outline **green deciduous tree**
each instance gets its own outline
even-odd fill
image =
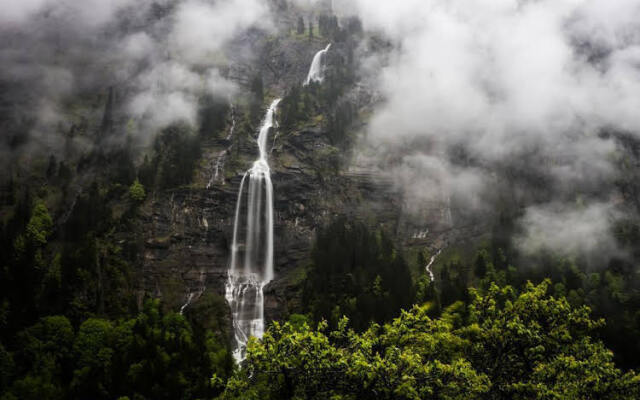
[[[146,195],[144,187],[137,178],[129,188],[129,196],[133,201],[137,202],[141,202],[145,199]]]
[[[602,320],[592,321],[588,307],[573,308],[565,298],[556,298],[549,295],[550,283],[546,281],[537,286],[528,283],[523,293],[518,296],[510,286],[502,288],[492,284],[485,296],[475,291],[473,301],[469,308],[469,325],[461,329],[459,333],[470,341],[469,358],[475,367],[490,378],[493,385],[492,398],[501,399],[526,398],[568,398],[583,399],[590,398],[631,399],[638,395],[638,377],[632,374],[624,374],[614,366],[611,352],[606,349],[601,342],[592,339],[590,335],[603,324]]]
[[[45,245],[50,234],[53,224],[51,217],[46,206],[42,200],[38,200],[33,209],[31,217],[27,225],[26,230],[27,239],[37,245]]]
[[[603,322],[591,320],[587,307],[574,308],[563,298],[554,298],[548,294],[549,282],[536,286],[529,284],[520,295],[511,286],[499,287],[493,284],[486,292],[474,291],[469,307],[457,302],[438,319],[428,317],[428,307],[417,306],[384,326],[374,324],[361,335],[347,328],[347,318],[341,320],[336,331],[327,332],[327,322],[321,322],[315,330],[306,324],[296,327],[289,323],[282,325],[275,323],[260,341],[253,339],[249,342],[246,364],[229,382],[223,399],[478,399],[636,399],[639,394],[640,380],[633,372],[623,373],[613,365],[611,352],[589,335]]]

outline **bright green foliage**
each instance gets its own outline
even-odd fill
[[[462,342],[450,332],[451,327],[444,322],[432,321],[418,307],[411,313],[405,313],[393,323],[382,327],[375,325],[361,335],[346,329],[346,318],[341,322],[339,329],[327,334],[326,323],[321,323],[316,331],[306,325],[297,331],[288,323],[283,326],[276,324],[264,337],[262,342],[254,341],[250,343],[246,366],[229,383],[224,398],[265,399],[365,399],[369,398],[390,399],[419,399],[434,396],[445,399],[471,399],[488,390],[488,379],[477,374],[467,361],[458,356]]]
[[[129,188],[129,196],[133,201],[137,202],[141,202],[145,199],[146,195],[144,187],[137,178]]]
[[[306,325],[310,323],[309,318],[307,315],[297,314],[293,314],[289,316],[289,320],[288,321],[293,328],[297,330],[300,329],[306,329],[305,326]]]
[[[499,288],[495,285],[491,286],[486,296],[475,292],[473,301],[469,308],[469,325],[459,329],[459,334],[469,340],[471,344],[467,354],[473,365],[492,380],[492,398],[509,399],[527,398],[556,399],[578,399],[589,398],[632,399],[639,394],[637,376],[630,374],[623,375],[614,365],[611,352],[606,349],[601,342],[593,340],[589,335],[604,322],[590,319],[590,310],[586,307],[572,308],[565,298],[554,298],[547,294],[550,284],[546,281],[536,287],[529,283],[521,295],[517,296],[511,287]]]
[[[510,285],[520,289],[529,281],[536,283],[549,279],[554,283],[548,291],[556,297],[565,297],[572,306],[586,305],[592,310],[594,318],[604,318],[607,324],[597,328],[597,334],[613,352],[616,365],[624,369],[638,368],[640,357],[640,343],[637,339],[640,334],[640,273],[638,261],[629,259],[612,259],[608,264],[602,265],[587,257],[561,257],[556,254],[543,251],[523,257],[512,248],[508,247],[504,250],[495,243],[490,243],[463,257],[458,256],[455,251],[451,257],[444,253],[438,257],[432,269],[436,276],[435,285],[430,288],[428,274],[422,274],[416,281],[416,302],[432,302],[435,311],[441,306],[446,307],[459,300],[468,305],[471,301],[467,287],[479,287],[487,291],[494,282],[499,286]],[[425,263],[423,258],[419,265]]]
[[[30,219],[26,228],[26,234],[28,239],[34,243],[41,245],[45,245],[50,234],[53,224],[51,217],[46,206],[43,201],[39,200],[35,205]]]
[[[537,286],[529,284],[520,295],[511,287],[492,286],[486,293],[474,292],[469,307],[458,302],[436,320],[429,318],[427,307],[415,307],[384,327],[375,324],[361,334],[348,330],[346,318],[340,321],[337,331],[327,332],[327,322],[321,322],[316,330],[306,324],[296,329],[290,323],[273,325],[261,341],[253,340],[249,344],[246,364],[228,383],[223,399],[554,399],[636,399],[639,394],[640,381],[634,373],[624,374],[613,365],[611,353],[599,342],[589,336],[603,322],[590,320],[588,307],[572,308],[564,298],[558,299],[547,295],[549,283],[545,282]]]

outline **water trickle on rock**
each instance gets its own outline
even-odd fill
[[[208,190],[216,182],[220,181],[223,185],[225,184],[224,173],[224,165],[231,148],[231,143],[229,146],[217,154],[215,163],[214,168],[214,173],[211,177],[206,187]],[[230,103],[231,117],[231,126],[228,134],[225,139],[226,141],[230,141],[234,134],[236,125],[235,112],[235,107],[233,103]]]
[[[225,297],[230,305],[233,319],[234,343],[233,357],[240,363],[245,357],[247,340],[252,336],[261,337],[264,332],[264,299],[263,290],[266,284],[273,279],[273,249],[274,245],[273,228],[274,223],[273,202],[273,189],[268,161],[267,141],[270,130],[276,126],[275,113],[280,99],[276,99],[270,106],[262,123],[257,140],[259,151],[259,157],[244,175],[241,182],[236,205],[230,263],[226,287]],[[248,192],[245,217],[243,220],[243,191],[247,177],[249,177]],[[239,239],[243,228],[245,237],[244,242]]]

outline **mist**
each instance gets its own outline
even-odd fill
[[[19,147],[24,155],[40,151],[58,152],[63,147],[65,134],[80,120],[100,121],[109,90],[114,90],[119,120],[136,128],[126,131],[138,143],[145,145],[164,127],[176,121],[196,124],[199,99],[207,95],[227,101],[237,90],[237,85],[221,72],[226,62],[226,46],[236,37],[251,28],[268,30],[272,27],[268,4],[258,0],[191,0],[183,1],[161,0],[71,1],[43,0],[16,1],[1,0],[0,31],[0,101],[1,152],[15,156]],[[73,138],[77,145],[91,145],[97,126],[89,126],[84,138]]]
[[[604,210],[611,210],[618,195],[611,182],[617,177],[613,162],[618,148],[615,140],[602,132],[622,132],[638,137],[640,132],[640,30],[637,25],[640,15],[640,1],[572,0],[548,1],[489,0],[481,1],[406,0],[380,3],[373,7],[365,0],[335,1],[334,6],[340,13],[360,15],[367,30],[378,33],[393,45],[384,59],[375,54],[363,62],[368,70],[373,65],[382,65],[369,83],[381,98],[366,132],[365,144],[379,153],[379,160],[397,159],[391,174],[401,184],[408,210],[418,210],[434,198],[446,199],[450,194],[462,200],[462,209],[488,211],[487,201],[496,198],[495,192],[504,193],[522,207],[520,223],[527,234],[518,241],[525,250],[534,245],[575,249],[580,241],[604,241],[613,219]],[[538,186],[527,179],[505,183],[514,172],[537,179]],[[584,203],[585,211],[570,211],[578,200]],[[554,240],[561,232],[564,241]]]
[[[585,210],[621,208],[616,182],[621,149],[615,135],[619,133],[640,139],[640,31],[640,0],[530,0],[404,0],[372,3],[367,0],[333,0],[332,7],[340,16],[358,15],[369,35],[383,38],[390,46],[383,51],[362,52],[360,75],[377,99],[365,132],[364,150],[390,176],[404,195],[405,211],[417,215],[438,207],[453,208],[453,222],[471,214],[492,216],[497,204],[510,206],[526,234],[518,241],[525,250],[533,243],[551,246],[532,237],[552,237],[557,230],[548,215],[555,221],[582,221],[592,229],[582,229],[583,236],[600,237],[616,222],[609,212],[575,213],[571,211],[578,202]],[[0,152],[6,160],[20,154],[59,153],[70,139],[77,148],[92,148],[110,92],[115,100],[121,135],[114,139],[117,144],[132,136],[137,145],[148,145],[163,128],[177,121],[197,125],[199,100],[209,95],[227,102],[241,91],[237,82],[227,77],[231,43],[250,29],[274,30],[269,2],[257,0],[118,0],[110,1],[0,0]],[[310,11],[321,2],[313,0],[292,1],[300,10]],[[68,135],[80,125],[83,134]]]

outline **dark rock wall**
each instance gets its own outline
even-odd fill
[[[265,316],[267,320],[285,318],[289,313],[299,311],[301,289],[316,229],[331,218],[341,214],[352,215],[395,234],[397,241],[404,246],[422,246],[441,248],[461,234],[445,223],[446,211],[441,203],[432,205],[430,211],[419,217],[403,215],[403,199],[391,181],[372,169],[359,168],[357,172],[328,172],[318,160],[318,154],[332,147],[320,121],[291,131],[279,130],[270,159],[274,189],[275,239],[275,280],[265,288]],[[178,310],[187,300],[190,293],[198,294],[203,288],[222,296],[228,267],[237,193],[242,176],[257,156],[257,149],[249,143],[240,148],[240,159],[225,172],[226,179],[216,182],[207,190],[206,185],[213,172],[216,157],[229,143],[215,140],[203,148],[203,161],[192,186],[156,194],[145,206],[142,219],[145,242],[143,266],[143,291],[162,298],[171,307]],[[327,39],[300,40],[285,34],[268,38],[254,32],[238,40],[238,58],[232,62],[228,75],[242,85],[250,81],[252,75],[260,73],[264,81],[265,93],[279,97],[290,87],[301,82],[306,76],[313,54],[326,46]],[[370,109],[375,97],[360,83],[345,94],[361,109]],[[335,44],[331,49],[333,58],[346,58],[346,44]],[[356,130],[364,129],[365,121],[359,121]],[[281,32],[289,29],[282,25]],[[250,52],[239,50],[249,48]]]

